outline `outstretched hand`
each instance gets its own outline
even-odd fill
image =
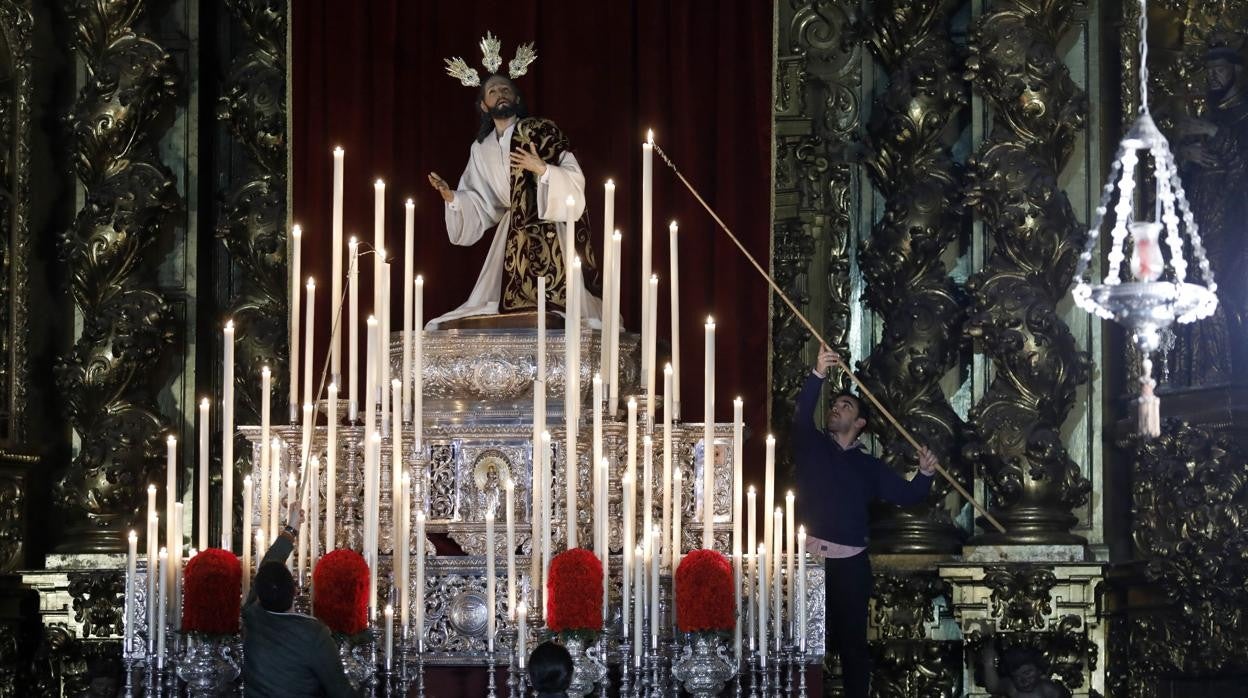
[[[293,503],[288,506],[286,520],[288,526],[298,532],[301,521],[302,510],[298,503]]]
[[[428,180],[433,188],[438,192],[446,203],[450,203],[454,198],[454,193],[444,179],[435,172],[431,172],[428,176]]]

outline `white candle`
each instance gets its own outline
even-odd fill
[[[405,232],[403,297],[404,301],[403,325],[402,380],[401,413],[403,422],[410,422],[412,418],[412,371],[413,333],[414,249],[414,201],[409,198],[405,203]]]
[[[170,520],[175,531],[174,536],[176,544],[170,555],[171,578],[170,583],[170,603],[169,616],[174,627],[180,627],[181,613],[181,576],[183,541],[184,506],[182,502],[176,502]]]
[[[486,606],[487,622],[487,650],[492,653],[494,649],[496,601],[495,545],[494,524],[496,518],[492,506],[485,513],[486,535],[485,541],[486,555],[486,580],[487,602]]]
[[[234,397],[234,347],[235,329],[232,320],[226,322],[223,333],[223,383],[222,418],[222,549],[232,551],[233,495],[234,456],[233,451],[235,398]]]
[[[660,608],[659,599],[660,585],[659,581],[660,553],[660,547],[662,543],[662,532],[656,528],[650,534],[650,588],[651,634],[651,651],[657,651],[659,634],[661,630],[659,612]]]
[[[198,547],[205,550],[208,546],[209,509],[208,504],[209,480],[209,462],[210,407],[208,398],[202,398],[199,405],[199,425],[198,444],[199,456],[197,502],[197,509]]]
[[[612,295],[611,302],[607,311],[612,323],[611,330],[607,335],[609,346],[607,374],[609,389],[609,414],[614,415],[618,412],[619,388],[619,370],[618,366],[619,338],[621,330],[621,321],[619,309],[620,303],[621,234],[619,230],[615,230],[612,235],[612,270],[611,277]]]
[[[673,498],[673,458],[672,413],[670,401],[673,374],[671,364],[666,364],[664,370],[664,401],[662,441],[663,457],[662,484],[663,482],[662,523],[665,536],[663,551],[663,565],[675,571],[671,551],[676,547],[669,534],[672,530]]]
[[[316,456],[312,456],[309,461],[309,479],[304,491],[308,493],[306,499],[310,503],[307,519],[309,530],[309,569],[314,569],[321,554],[320,545],[320,499],[319,494],[320,484],[320,459]]]
[[[393,605],[387,604],[384,609],[384,619],[385,633],[384,631],[386,666],[387,670],[392,670],[394,665],[393,639],[394,635],[394,621],[393,623],[394,612]]]
[[[301,312],[300,303],[301,257],[301,226],[294,224],[291,234],[291,242],[290,293],[289,297],[290,309],[289,336],[289,422],[293,425],[297,420],[299,404],[298,393],[300,373],[299,368],[299,345]]]
[[[404,637],[406,637],[410,626],[410,549],[411,511],[411,474],[405,470],[402,475],[401,482],[401,517],[400,524],[402,533],[399,537],[400,567],[400,593],[401,625]]]
[[[782,533],[784,524],[783,513],[780,508],[776,508],[774,514],[773,545],[770,553],[772,594],[771,599],[773,604],[772,611],[772,633],[777,648],[782,640],[782,616],[781,607],[782,603],[781,578],[781,555]]]
[[[338,401],[338,387],[336,383],[331,383],[327,388],[327,434],[326,457],[326,479],[325,548],[326,552],[332,552],[336,547],[336,476]]]
[[[244,477],[243,484],[243,500],[242,535],[241,541],[242,547],[242,599],[246,599],[249,593],[252,550],[252,512],[253,480],[249,475]]]
[[[733,477],[732,500],[733,504],[732,525],[732,543],[734,574],[734,595],[736,608],[740,610],[742,606],[742,581],[743,551],[749,551],[749,547],[743,547],[742,535],[743,475],[743,400],[738,396],[734,401],[733,462]],[[735,629],[736,656],[739,662],[742,657],[742,630],[741,623],[737,623]]]
[[[635,667],[640,667],[643,651],[643,634],[645,599],[644,590],[645,548],[639,543],[633,550],[634,559],[633,574],[633,580],[636,596],[636,601],[633,612],[633,661]]]
[[[646,406],[647,426],[652,431],[654,420],[656,371],[654,370],[656,346],[655,334],[657,323],[657,316],[654,303],[650,303],[643,318],[644,328],[643,333],[645,337],[642,349],[643,353],[643,367],[647,402]],[[648,284],[648,296],[652,298],[657,297],[658,281],[657,275],[651,275]]]
[[[604,580],[609,581],[609,526],[608,515],[609,469],[609,460],[604,456],[599,463],[596,480],[601,484],[597,489],[597,510],[595,520],[599,535],[598,537],[599,547],[596,552],[602,564]],[[607,619],[609,596],[608,591],[609,585],[604,581],[602,605],[605,623]]]
[[[575,220],[574,216],[576,201],[574,197],[570,195],[565,198],[565,207],[566,215],[562,245],[564,257],[565,269],[571,269],[571,264],[576,255],[575,248]],[[571,286],[565,286],[565,299],[567,304],[564,308],[570,307],[573,299]]]
[[[674,577],[681,561],[681,553],[683,546],[681,514],[683,489],[683,477],[681,468],[675,467],[673,477],[672,526],[672,532],[670,540],[671,550],[671,570]]]
[[[536,599],[544,587],[541,546],[544,508],[543,499],[554,495],[547,492],[546,479],[549,475],[543,468],[542,435],[546,427],[546,278],[542,276],[537,278],[537,296],[535,378],[533,389],[533,425],[532,450],[533,475],[531,483],[531,553],[530,576]]]
[[[306,474],[311,452],[313,431],[314,413],[313,403],[309,402],[303,405],[302,416],[303,414],[302,425],[303,423],[299,466],[301,478],[305,472]]]
[[[750,486],[747,492],[747,526],[746,551],[757,551],[756,542],[756,493],[754,487]],[[748,577],[753,582],[756,578],[757,556],[751,553],[748,557]],[[757,583],[749,594],[750,618],[756,617],[757,612],[756,599]],[[751,624],[749,637],[751,650],[756,649],[756,628]]]
[[[775,439],[773,435],[769,434],[766,439],[765,474],[764,492],[762,505],[764,514],[764,529],[761,543],[770,549],[773,545],[773,525],[770,513],[775,507],[774,477],[775,473],[774,455],[775,451]]]
[[[652,491],[654,482],[653,443],[651,436],[647,434],[643,438],[643,484],[642,488],[643,504],[642,511],[643,523],[642,534],[643,540],[648,546],[650,533],[654,527],[653,518],[654,495]],[[630,399],[633,411],[637,410],[635,401]],[[665,520],[665,515],[661,515],[660,521]]]
[[[413,384],[413,414],[412,418],[413,428],[413,446],[418,454],[423,452],[423,334],[424,330],[423,315],[423,295],[424,281],[422,275],[417,275],[414,282],[414,315]]]
[[[704,449],[703,492],[702,504],[703,512],[703,525],[702,548],[713,549],[714,521],[714,487],[716,452],[714,441],[715,366],[715,324],[712,317],[708,317],[705,328],[704,420]]]
[[[275,541],[280,530],[279,525],[279,520],[282,515],[280,511],[281,489],[281,461],[282,445],[279,437],[274,437],[270,443],[270,486],[271,504],[269,511],[268,529],[270,537],[270,542]]]
[[[394,496],[402,490],[402,477],[405,471],[402,443],[402,428],[398,422],[399,416],[398,412],[402,399],[402,381],[396,379],[391,381],[391,398],[395,406],[395,428],[391,431],[392,461],[391,474],[392,474],[391,491],[392,549],[396,555],[402,545],[401,530],[397,528],[401,518],[401,509],[402,501]]]
[[[127,655],[133,652],[135,616],[135,580],[137,564],[137,533],[130,529],[127,540],[128,544],[125,585],[124,622],[124,650]]]
[[[358,279],[359,267],[358,241],[353,235],[349,242],[350,258],[348,276],[348,298],[350,314],[348,323],[348,360],[348,422],[353,423],[357,422],[359,404],[358,395],[358,375],[359,283]]]
[[[151,630],[154,626],[156,617],[157,565],[157,558],[159,531],[159,515],[156,508],[156,498],[157,490],[154,485],[149,485],[147,489],[148,499],[148,507],[147,526],[145,539],[147,564],[146,573],[147,625],[149,629],[148,636],[148,652],[155,652],[154,636]]]
[[[795,496],[792,491],[788,491],[785,500],[785,547],[786,555],[785,562],[788,620],[788,631],[791,638],[795,628],[796,590],[795,586],[796,558],[798,553],[796,547],[796,533],[794,507]]]
[[[609,178],[604,186],[603,267],[602,322],[600,337],[600,353],[598,369],[605,382],[605,390],[609,391],[609,387],[616,379],[609,371],[610,361],[609,353],[610,349],[608,338],[610,336],[615,319],[610,313],[612,305],[611,295],[613,291],[612,273],[614,268],[613,257],[614,250],[610,239],[614,228],[614,201],[615,185]]]
[[[313,372],[314,341],[315,293],[316,285],[314,279],[309,277],[306,283],[307,305],[304,341],[303,404],[316,402],[316,396],[313,391]]]
[[[166,441],[167,445],[166,462],[166,496],[165,509],[166,549],[174,551],[181,549],[177,537],[177,529],[175,517],[177,489],[177,438],[169,434]],[[172,565],[165,570],[165,574],[170,590],[173,586],[172,571]]]
[[[384,230],[385,208],[385,182],[378,178],[374,184],[374,228],[373,247],[374,257],[373,312],[376,317],[380,318],[384,309],[383,266],[385,262],[385,235]],[[371,401],[376,401],[376,395],[369,395],[365,398]]]
[[[365,387],[362,406],[364,410],[365,434],[370,436],[376,428],[377,379],[378,373],[376,366],[379,354],[379,325],[376,316],[371,315],[366,319]]]
[[[634,546],[635,500],[634,472],[630,469],[625,471],[621,479],[622,499],[624,513],[622,525],[621,601],[622,607],[621,619],[622,625],[626,627],[631,617],[629,612],[630,606],[630,590],[631,574],[633,565],[632,556]]]
[[[285,509],[289,510],[293,504],[297,501],[296,494],[297,481],[294,472],[289,472],[287,478],[287,484],[285,505]],[[290,522],[286,521],[284,522],[288,524]]]
[[[807,619],[806,614],[806,558],[805,549],[807,536],[804,525],[798,528],[797,541],[798,568],[797,575],[797,600],[796,613],[798,620],[798,643],[800,653],[804,655],[806,650]]]
[[[343,183],[344,151],[340,146],[333,149],[333,179],[331,219],[332,230],[331,299],[331,327],[341,327],[345,320],[342,315],[343,231]],[[331,380],[336,383],[341,382],[341,335],[335,331],[331,339]]]
[[[160,577],[156,634],[157,638],[156,647],[157,656],[161,665],[163,665],[166,651],[166,630],[169,623],[168,617],[170,585],[170,562],[167,548],[162,547],[158,553]]]
[[[366,525],[368,533],[366,538],[367,556],[370,561],[370,618],[376,618],[378,605],[377,590],[377,579],[379,544],[380,488],[380,469],[382,438],[380,432],[373,431],[369,440],[368,449],[370,453],[367,476],[368,482],[368,496]]]
[[[548,577],[551,559],[553,555],[552,534],[553,500],[553,491],[548,491],[542,501],[542,527],[541,564],[543,584],[537,586],[542,593],[543,607],[543,619],[547,611],[544,581]],[[553,456],[550,431],[544,431],[541,436],[541,469],[543,473],[543,482],[548,483],[553,479],[552,461]]]
[[[765,666],[767,653],[768,621],[767,588],[767,548],[766,544],[760,544],[757,550],[756,561],[758,568],[758,575],[756,579],[757,599],[757,644],[761,663]]]
[[[671,346],[671,362],[673,369],[673,391],[671,396],[675,418],[679,421],[681,412],[680,381],[680,323],[679,300],[678,251],[678,223],[674,220],[669,223],[669,236],[670,278],[669,287],[671,334],[670,338]]]
[[[527,616],[528,610],[527,605],[524,601],[520,601],[517,606],[516,610],[518,623],[517,642],[517,657],[518,665],[521,670],[525,669],[527,658]]]
[[[605,554],[606,544],[605,540],[606,498],[607,487],[605,470],[599,466],[602,459],[602,416],[601,412],[602,384],[602,377],[595,372],[592,382],[592,463],[594,476],[593,502],[594,528],[593,542],[596,555],[605,562]]]
[[[423,509],[418,507],[415,515],[416,523],[415,533],[416,545],[416,595],[414,607],[417,644],[417,651],[423,651],[425,600],[424,602],[425,586],[424,576],[425,568],[425,515]]]
[[[515,484],[513,479],[508,477],[504,483],[505,497],[505,518],[507,554],[507,584],[508,616],[515,619],[517,599],[515,547],[516,549],[514,511],[514,492]]]
[[[378,354],[375,361],[378,372],[377,384],[380,407],[380,426],[383,437],[388,437],[390,433],[391,399],[387,388],[391,384],[390,373],[390,345],[391,341],[389,296],[390,292],[390,263],[383,263],[381,285],[382,292],[380,309],[378,317],[379,329]]]
[[[270,439],[271,424],[270,411],[271,373],[269,367],[265,366],[261,371],[261,434],[259,446],[260,456],[260,479],[259,517],[261,526],[265,526],[268,519],[270,508],[270,468],[274,466],[270,465],[270,452],[268,446]]]
[[[642,164],[642,250],[641,254],[642,320],[642,338],[643,362],[641,379],[644,385],[650,386],[646,396],[653,396],[653,358],[649,356],[648,348],[653,343],[652,330],[647,321],[650,316],[653,299],[657,297],[652,283],[652,238],[653,204],[652,188],[653,132],[647,130],[647,140],[642,146],[643,157]],[[652,418],[653,412],[648,407],[647,414],[648,418]]]
[[[566,288],[568,312],[566,317],[565,342],[565,485],[565,499],[567,542],[567,549],[577,548],[577,512],[578,474],[577,433],[579,426],[579,317],[576,312],[577,282],[579,275],[579,259],[573,258],[570,268],[574,271],[569,275]]]

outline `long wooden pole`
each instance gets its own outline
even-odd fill
[[[664,150],[656,143],[654,149],[694,197],[711,216],[773,290],[800,321],[824,346],[832,346],[821,334],[749,252],[731,230],[707,203],[666,154]],[[869,400],[908,443],[917,450],[921,447],[915,439],[857,376],[842,362],[840,367],[862,395]],[[947,480],[961,496],[971,503],[975,510],[979,513],[1001,533],[1006,533],[1004,526],[979,502],[941,465],[936,463],[936,471]]]

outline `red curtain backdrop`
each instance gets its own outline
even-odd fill
[[[612,177],[617,185],[615,222],[623,234],[621,313],[627,330],[637,331],[640,317],[640,209],[641,145],[647,129],[766,269],[769,265],[773,3],[757,0],[726,2],[615,1],[431,2],[408,0],[300,0],[292,4],[293,221],[303,225],[303,274],[317,277],[318,368],[328,342],[332,148],[345,148],[345,233],[372,243],[374,179],[387,182],[386,238],[394,266],[392,331],[401,330],[403,203],[408,196],[416,201],[416,268],[426,279],[426,319],[438,316],[466,300],[488,248],[490,233],[474,247],[455,247],[446,239],[442,202],[425,179],[434,170],[454,185],[462,171],[478,124],[474,91],[445,75],[442,59],[458,55],[480,68],[479,38],[489,29],[503,41],[504,68],[518,44],[535,40],[538,59],[517,82],[533,114],[553,119],[566,133],[586,174],[591,226],[600,255],[604,180]],[[766,432],[768,300],[767,285],[656,155],[654,184],[654,271],[660,275],[659,337],[670,336],[668,221],[680,222],[680,315],[683,419],[702,421],[703,325],[709,314],[716,320],[716,419],[731,421],[733,397],[744,397],[750,438],[747,470],[761,472],[761,438]],[[361,264],[361,307],[366,314],[371,307],[371,263]]]

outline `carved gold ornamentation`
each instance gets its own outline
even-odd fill
[[[780,288],[821,327],[824,336],[846,354],[851,315],[850,252],[852,234],[851,171],[846,150],[859,123],[860,107],[856,91],[861,79],[860,47],[847,36],[856,5],[845,0],[798,0],[779,4],[779,37],[777,45],[774,126],[776,136],[775,183],[772,272]],[[793,397],[811,364],[805,351],[810,341],[809,333],[773,295],[771,357],[771,423],[779,443],[787,443]],[[783,462],[791,460],[791,454],[782,447],[777,456]]]
[[[56,483],[53,500],[66,516],[67,530],[61,550],[84,552],[124,550],[123,528],[134,518],[148,473],[161,462],[166,421],[159,413],[156,402],[160,356],[172,340],[170,306],[144,268],[154,262],[156,242],[171,237],[174,214],[182,205],[172,172],[160,160],[159,141],[172,122],[181,93],[176,61],[160,46],[134,29],[146,5],[139,0],[106,3],[74,0],[65,4],[74,31],[73,42],[86,67],[85,80],[69,116],[72,164],[83,189],[84,204],[61,241],[61,253],[68,266],[71,294],[82,320],[82,330],[71,352],[57,363],[57,384],[72,426],[82,444],[67,471]]]
[[[974,302],[965,329],[992,361],[996,375],[971,413],[965,457],[979,469],[992,495],[993,514],[1008,528],[1006,534],[984,533],[984,541],[1022,543],[1079,543],[1083,538],[1068,532],[1077,520],[1071,509],[1085,502],[1091,486],[1067,453],[1059,431],[1074,402],[1076,388],[1089,378],[1090,362],[1055,307],[1069,288],[1081,239],[1080,224],[1058,181],[1058,173],[1072,152],[1077,130],[1085,125],[1086,96],[1071,79],[1055,48],[1070,25],[1075,4],[1067,0],[1006,0],[995,4],[973,24],[967,68],[968,78],[992,109],[991,128],[972,159],[967,201],[983,222],[992,249],[982,268],[966,284]]]
[[[0,446],[21,444],[26,436],[26,393],[28,385],[29,324],[28,319],[30,244],[29,217],[30,213],[31,133],[32,88],[31,77],[33,62],[31,38],[33,23],[29,0],[0,0],[0,30],[4,54],[0,59],[0,300]]]
[[[949,15],[961,4],[960,0],[893,1],[873,4],[868,44],[889,74],[888,88],[878,97],[867,128],[869,153],[864,162],[873,183],[886,199],[885,210],[860,254],[868,304],[884,321],[883,335],[865,363],[862,378],[911,432],[966,484],[957,455],[962,425],[942,391],[938,381],[958,362],[959,330],[965,317],[959,294],[941,258],[947,248],[955,243],[968,225],[960,196],[962,173],[950,150],[961,110],[969,98],[966,83],[956,71],[955,50],[948,32]],[[872,522],[872,550],[882,552],[950,553],[959,551],[962,536],[940,503],[951,488],[939,478],[926,511],[904,512],[892,506]],[[897,470],[914,470],[918,456],[894,428],[879,420],[875,432],[882,442],[885,460]]]
[[[230,255],[230,263],[239,269],[232,295],[224,303],[237,327],[236,393],[240,403],[239,423],[258,423],[260,403],[258,376],[263,365],[272,368],[274,396],[285,394],[286,364],[288,354],[287,211],[287,122],[286,103],[287,71],[286,40],[288,3],[284,0],[227,0],[226,7],[241,26],[244,47],[233,60],[218,103],[218,115],[245,156],[223,195],[225,201],[217,231]]]

